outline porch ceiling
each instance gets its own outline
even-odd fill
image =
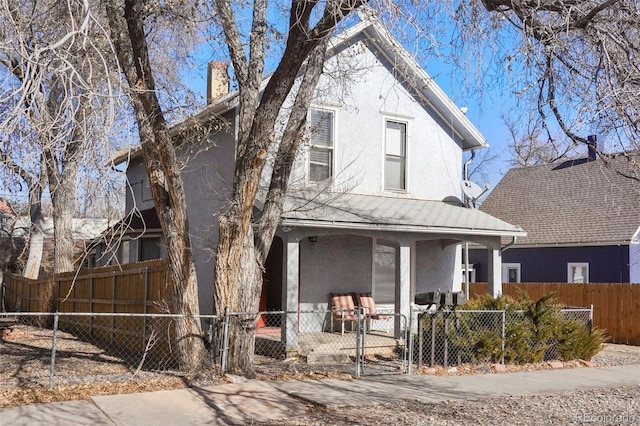
[[[440,201],[356,194],[334,194],[329,193],[313,194],[306,192],[296,192],[287,196],[281,225],[286,226],[300,226],[322,228],[370,230],[440,234],[495,236],[526,236],[526,232],[519,227],[503,221],[479,210],[467,208]]]

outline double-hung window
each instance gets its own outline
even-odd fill
[[[407,133],[407,123],[391,120],[386,120],[385,127],[385,159],[384,172],[385,190],[402,191],[406,189],[406,155]]]
[[[521,263],[504,263],[502,266],[502,282],[506,282],[510,283],[514,282],[517,283],[521,282]]]
[[[567,264],[568,276],[568,283],[589,283],[589,264],[585,262],[571,262]]]
[[[334,138],[334,112],[326,110],[310,109],[308,120],[309,130],[309,182],[321,182],[333,177],[333,160]]]

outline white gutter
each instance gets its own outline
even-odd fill
[[[430,234],[446,234],[461,235],[484,236],[526,236],[526,231],[508,230],[489,230],[485,229],[459,228],[431,226],[391,225],[379,225],[366,223],[348,222],[324,222],[306,219],[283,219],[280,226],[301,227],[307,227],[325,229],[352,229],[378,231],[403,232]]]

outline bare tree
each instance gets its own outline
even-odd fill
[[[640,3],[629,0],[545,1],[531,2],[524,0],[483,0],[482,2],[460,3],[454,14],[458,37],[454,41],[467,58],[484,58],[489,59],[482,68],[485,75],[507,75],[510,79],[502,80],[510,92],[536,100],[532,107],[538,111],[543,126],[563,132],[572,142],[587,144],[586,135],[597,133],[602,139],[606,138],[609,151],[637,150],[640,138],[637,99],[640,94],[640,68],[636,59],[640,51],[640,30],[637,24],[640,14]],[[562,154],[565,146],[550,149]],[[470,51],[479,54],[471,57]]]
[[[554,137],[550,132],[545,132],[542,123],[542,118],[534,112],[530,112],[529,115],[520,115],[516,117],[502,117],[504,123],[509,132],[510,138],[509,148],[511,155],[509,161],[509,165],[515,167],[521,167],[553,163],[568,158],[572,153],[575,144],[568,140],[564,133]]]
[[[295,156],[306,120],[306,113],[316,84],[322,69],[326,41],[340,22],[356,8],[366,3],[366,0],[351,0],[322,2],[310,1],[293,1],[289,9],[285,48],[275,70],[261,92],[265,57],[266,30],[269,26],[266,0],[256,0],[250,4],[252,22],[249,34],[241,34],[237,12],[229,0],[217,0],[215,4],[219,20],[224,32],[239,89],[239,112],[236,165],[230,207],[219,219],[219,239],[216,258],[214,306],[219,313],[227,307],[236,312],[253,312],[257,311],[262,281],[262,265],[265,260],[282,211],[282,198],[286,190],[292,160]],[[294,106],[288,118],[275,163],[266,205],[255,238],[251,224],[251,216],[268,150],[274,139],[276,123],[285,99],[294,96]],[[253,375],[253,349],[254,325],[237,322],[231,330],[230,369]],[[300,88],[292,93],[296,77],[303,76]],[[243,40],[248,41],[248,50],[244,49]]]
[[[0,64],[4,69],[5,80],[2,85],[0,102],[3,106],[0,128],[3,143],[0,147],[0,161],[7,172],[24,183],[28,192],[32,227],[29,255],[25,274],[33,278],[37,277],[42,255],[42,195],[47,188],[53,207],[54,237],[54,272],[72,271],[74,267],[74,250],[72,222],[76,209],[77,180],[79,167],[86,159],[97,152],[95,148],[104,140],[104,129],[109,127],[114,109],[109,107],[108,65],[103,54],[104,46],[99,45],[104,38],[88,0],[63,3],[50,0],[32,0],[17,3],[9,1],[2,1],[0,30],[4,36],[0,46]]]
[[[141,149],[147,173],[150,179],[150,187],[159,220],[166,239],[170,273],[173,284],[172,313],[188,315],[175,321],[180,366],[189,370],[200,365],[205,360],[205,347],[201,337],[199,320],[189,315],[199,315],[197,280],[187,217],[184,187],[174,145],[156,87],[155,72],[152,64],[146,24],[152,16],[153,8],[147,7],[147,2],[140,0],[126,0],[117,3],[109,0],[104,3],[113,42],[121,69],[129,88],[129,95],[138,129]]]

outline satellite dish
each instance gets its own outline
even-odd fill
[[[464,194],[468,199],[475,200],[479,198],[485,191],[484,189],[477,184],[469,180],[462,180],[461,183],[462,190]]]
[[[486,184],[484,189],[475,183],[471,181],[467,180],[461,180],[461,186],[462,190],[465,196],[465,203],[467,207],[471,207],[476,208],[476,200],[480,198],[490,188],[488,184]]]

